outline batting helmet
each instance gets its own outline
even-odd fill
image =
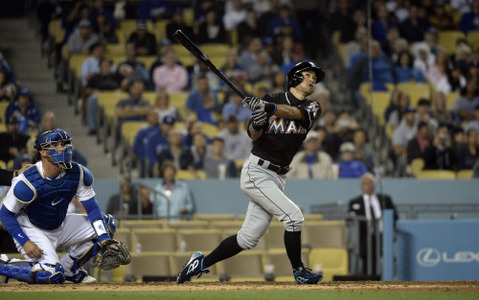
[[[63,168],[68,169],[72,168],[72,140],[69,134],[65,131],[61,129],[52,129],[54,130],[49,130],[39,135],[35,141],[35,147],[38,151],[43,150],[48,150],[48,153],[54,162]],[[58,142],[66,149],[62,152],[58,152],[56,142]]]
[[[325,74],[323,70],[314,63],[309,61],[303,61],[298,63],[289,70],[287,75],[288,83],[288,88],[290,87],[294,87],[298,85],[303,81],[304,77],[302,74],[303,71],[309,70],[315,72],[317,79],[317,83],[323,80],[325,76]]]

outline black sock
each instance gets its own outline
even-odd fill
[[[285,231],[284,238],[284,242],[287,254],[293,268],[294,269],[295,269],[303,265],[301,257],[301,231],[297,232],[295,232]]]
[[[237,235],[235,234],[223,240],[210,254],[206,256],[203,262],[203,267],[205,268],[210,266],[220,261],[224,260],[237,254],[243,250],[239,245],[237,241]]]

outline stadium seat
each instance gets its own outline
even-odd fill
[[[130,250],[130,252],[133,248],[132,247],[131,236],[131,232],[130,228],[117,228],[114,234],[114,239],[122,241]]]
[[[445,94],[447,104],[446,105],[447,109],[452,110],[454,103],[455,100],[461,97],[459,92],[452,92],[450,93]]]
[[[177,235],[176,230],[172,229],[133,229],[131,232],[132,246],[134,248],[130,250],[133,252],[143,252],[160,251],[164,251],[169,252],[177,250]]]
[[[385,120],[384,113],[386,109],[389,104],[390,98],[390,92],[379,91],[375,91],[372,95],[371,104],[372,111],[375,116],[376,116],[381,126],[385,124]]]
[[[324,219],[322,218],[324,218],[322,214],[304,214],[303,216],[305,220],[305,222],[314,221],[320,221]]]
[[[416,107],[419,100],[423,98],[429,100],[431,96],[431,88],[428,83],[412,83],[409,82],[405,83],[399,83],[396,85],[397,89],[409,95],[410,97],[410,104],[415,107]]]
[[[263,255],[264,259],[264,270],[266,274],[269,265],[273,269],[274,269],[273,273],[275,276],[275,281],[294,281],[294,277],[292,275],[292,267],[289,259],[287,255],[285,250],[276,249],[272,250],[265,251]],[[312,268],[311,267],[309,259],[309,250],[303,248],[302,253],[302,260],[305,266]]]
[[[106,44],[105,51],[107,57],[124,57],[125,55],[125,48],[124,44],[117,43],[119,44]]]
[[[131,253],[131,263],[127,267],[127,274],[132,275],[138,280],[142,280],[145,276],[154,277],[162,277],[170,279],[173,275],[171,270],[170,261],[170,257],[169,253],[165,252],[151,252],[147,253]]]
[[[466,36],[462,31],[458,30],[441,30],[439,31],[438,32],[438,44],[442,46],[448,55],[454,54],[456,49],[456,43],[457,39],[464,38],[465,40]]]
[[[218,128],[218,126],[213,124],[207,123],[203,123],[202,125],[203,133],[210,138],[212,138],[216,137],[219,131]]]
[[[475,31],[470,31],[468,32],[466,37],[469,44],[472,48],[473,49],[477,49],[479,45],[479,30],[473,30]]]
[[[125,164],[131,168],[133,160],[134,155],[133,150],[135,138],[140,130],[148,126],[149,124],[148,122],[140,121],[129,121],[122,123],[121,134],[122,141],[121,144],[124,148],[124,151],[119,151],[122,156],[119,161],[120,163],[120,172],[123,173],[125,169]],[[126,157],[124,155],[125,153]]]
[[[473,177],[473,170],[469,170],[471,169],[467,170],[461,170],[456,173],[456,178],[459,179],[472,179]]]
[[[420,172],[415,176],[419,179],[443,179],[448,180],[457,178],[454,171],[444,170],[424,170]]]
[[[416,175],[423,170],[425,162],[424,161],[422,158],[416,158],[411,161],[411,166],[413,174]]]
[[[163,220],[123,220],[119,221],[119,228],[140,229],[158,229],[163,228],[167,225],[164,224],[167,223]]]
[[[179,180],[185,180],[202,179],[206,179],[206,174],[204,171],[198,170],[196,172],[196,176],[199,178],[195,178],[195,177],[191,171],[187,170],[178,170],[176,174],[176,178]]]
[[[256,281],[264,279],[264,274],[262,256],[262,252],[255,250],[251,250],[247,251],[244,251],[235,256],[232,257],[219,263],[219,268],[220,274],[225,274],[229,277],[231,281],[245,281],[254,280]]]
[[[215,229],[179,229],[177,239],[180,251],[192,252],[197,251],[211,251],[215,249],[220,243],[222,239],[222,234],[221,230]]]
[[[284,225],[283,223],[275,220],[273,220],[269,226],[264,236],[267,248],[268,249],[284,249],[284,234],[285,230]]]
[[[157,58],[157,56],[139,56],[138,55],[137,60],[144,63],[145,65],[147,70],[149,70],[153,63]]]
[[[209,225],[209,222],[204,220],[199,220],[197,221],[168,221],[165,223],[165,227],[168,228],[179,230],[186,229],[207,229]]]
[[[313,271],[317,272],[321,271],[323,274],[323,281],[332,281],[335,275],[348,275],[349,271],[348,270],[348,254],[346,249],[330,248],[318,248],[316,249],[312,249],[309,254],[309,265]]]
[[[214,229],[218,229],[222,231],[226,231],[225,230],[229,231],[233,230],[234,231],[239,231],[243,223],[243,221],[228,220],[213,220],[211,221],[210,222],[210,228]]]
[[[196,213],[193,215],[193,219],[196,220],[205,220],[210,222],[223,221],[234,221],[235,217],[235,215],[233,214],[229,214],[201,213]]]
[[[303,239],[305,244],[312,248],[346,248],[346,238],[345,221],[313,221],[311,222],[306,222],[303,229]]]

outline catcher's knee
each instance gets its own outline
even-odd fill
[[[260,237],[256,237],[248,235],[241,231],[237,233],[237,240],[238,244],[242,249],[247,250],[256,247],[260,239]]]
[[[59,284],[65,282],[64,269],[60,263],[56,263],[55,265],[49,264],[43,264],[30,262],[26,263],[18,263],[20,264],[14,263],[0,264],[0,274],[6,276],[8,280],[8,278],[13,278],[19,281],[24,282],[35,284]]]

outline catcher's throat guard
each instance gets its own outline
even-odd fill
[[[41,134],[35,141],[35,147],[38,151],[43,150],[47,150],[50,157],[54,163],[65,169],[69,169],[72,168],[72,158],[73,148],[71,136],[65,131],[61,129],[52,129],[54,130],[49,130]]]

